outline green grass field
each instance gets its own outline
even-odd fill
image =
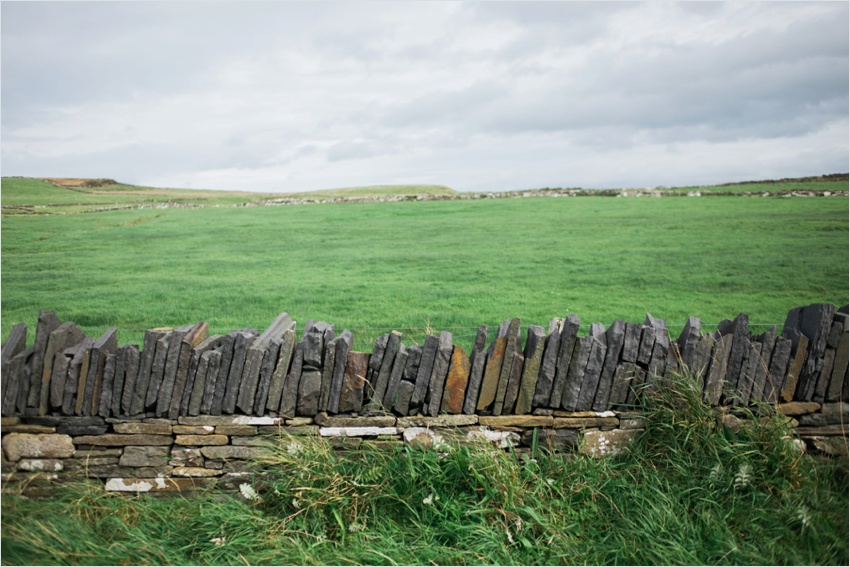
[[[117,325],[121,342],[140,342],[144,329],[207,320],[213,332],[224,333],[245,326],[264,328],[283,310],[302,324],[308,319],[323,320],[354,330],[360,348],[367,348],[374,337],[395,327],[409,339],[421,340],[426,327],[453,332],[459,344],[470,344],[477,325],[494,326],[508,317],[520,317],[524,324],[546,324],[551,317],[577,313],[585,326],[597,321],[607,325],[619,317],[642,323],[646,312],[665,319],[675,333],[691,314],[712,325],[744,311],[754,327],[783,322],[789,308],[815,302],[848,303],[848,223],[846,198],[701,198],[623,199],[588,197],[580,199],[531,198],[465,201],[334,204],[276,207],[136,210],[61,216],[5,217],[2,226],[2,336],[23,320],[33,329],[40,309],[53,309],[62,320],[74,320],[92,336]]]

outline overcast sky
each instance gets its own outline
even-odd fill
[[[458,190],[494,191],[546,187],[625,187],[674,186],[848,172],[848,2],[704,3],[459,2],[1,2],[2,25],[2,175],[102,177],[143,185],[284,192],[380,184],[443,184]]]

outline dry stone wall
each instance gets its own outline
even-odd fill
[[[848,346],[848,308],[825,303],[791,309],[780,333],[775,327],[754,336],[744,313],[720,323],[717,329],[704,333],[699,318],[690,317],[678,339],[670,338],[665,321],[647,314],[643,325],[617,320],[607,328],[595,322],[586,336],[579,336],[580,317],[553,318],[547,328],[531,325],[523,332],[519,319],[508,319],[492,334],[482,325],[469,353],[453,342],[451,332],[428,336],[422,345],[405,345],[398,330],[378,337],[371,353],[352,351],[353,334],[325,322],[307,321],[298,341],[295,322],[284,312],[263,332],[247,327],[224,335],[210,335],[207,323],[146,330],[143,345],[117,345],[115,327],[94,339],[71,322],[63,322],[51,311],[40,312],[33,343],[28,347],[26,324],[15,325],[2,347],[2,434],[4,487],[21,483],[34,490],[43,482],[86,477],[104,479],[108,491],[180,490],[213,484],[226,487],[282,436],[312,435],[330,438],[338,448],[353,448],[365,438],[379,443],[439,446],[448,439],[490,442],[520,451],[534,442],[562,449],[580,448],[594,455],[614,451],[643,427],[642,417],[632,412],[639,395],[666,387],[673,375],[687,365],[706,402],[718,408],[719,420],[736,428],[735,412],[749,406],[787,414],[809,449],[829,454],[847,454]]]

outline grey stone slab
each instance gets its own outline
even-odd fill
[[[624,362],[637,362],[638,356],[640,350],[641,338],[643,329],[642,325],[634,323],[625,323],[625,329],[623,346],[621,358]]]
[[[138,345],[132,344],[125,353],[125,359],[124,363],[125,369],[124,387],[122,393],[119,413],[122,415],[131,415],[130,411],[140,368],[141,360],[141,354]]]
[[[369,353],[349,351],[345,359],[344,377],[339,399],[338,412],[342,413],[349,412],[358,412],[362,409],[370,356]]]
[[[30,347],[12,357],[5,371],[9,374],[6,385],[2,391],[2,415],[7,417],[15,415],[21,401],[24,407],[26,403],[25,395],[22,391],[24,386],[28,386],[29,382],[28,380],[29,376],[24,372],[28,358],[32,358],[34,351],[34,347]]]
[[[90,350],[88,371],[86,375],[85,392],[84,398],[80,400],[78,392],[78,402],[74,412],[78,415],[87,416],[96,415],[99,410],[104,368],[107,354],[114,353],[117,348],[117,328],[113,327],[100,336]]]
[[[167,408],[167,418],[174,420],[181,414],[181,406],[185,397],[188,407],[188,399],[191,393],[191,388],[187,388],[190,367],[194,349],[204,342],[209,336],[209,325],[205,322],[201,322],[191,326],[181,342],[177,371],[172,389],[171,398]]]
[[[501,411],[502,415],[511,415],[516,413],[515,408],[518,396],[522,378],[522,372],[525,361],[525,358],[522,352],[517,352],[514,356],[511,374],[505,396],[505,399]]]
[[[828,391],[836,362],[843,364],[839,352],[841,338],[845,333],[848,317],[845,313],[836,312],[834,315],[833,323],[826,341],[826,348],[823,359],[823,364],[818,379],[814,397],[814,401],[821,403],[827,401]]]
[[[433,367],[440,343],[440,339],[436,336],[432,335],[428,335],[423,346],[423,350],[418,369],[414,390],[410,400],[410,405],[411,409],[421,406],[425,401],[428,385],[433,373]]]
[[[440,332],[438,340],[438,346],[432,370],[432,374],[429,384],[427,396],[427,400],[429,408],[428,414],[435,418],[439,413],[446,379],[448,372],[453,348],[452,343],[452,334],[448,332]]]
[[[738,396],[736,404],[743,405],[748,405],[752,394],[752,390],[755,383],[755,377],[759,365],[762,345],[758,342],[750,341],[749,348],[745,360],[737,390]]]
[[[323,412],[327,412],[330,400],[330,393],[332,385],[336,351],[336,338],[325,345],[324,364],[321,370],[322,381],[321,386],[321,392],[319,402],[318,411]]]
[[[838,347],[843,333],[847,332],[848,322],[848,315],[837,311],[834,316],[833,323],[827,338],[827,348],[837,349]]]
[[[697,317],[689,317],[681,333],[676,342],[677,342],[683,363],[692,369],[698,352],[698,346],[702,338],[701,327],[701,320]]]
[[[45,415],[51,407],[61,407],[65,376],[61,376],[54,387],[51,387],[53,374],[53,365],[56,360],[56,356],[70,346],[78,344],[85,338],[85,334],[72,322],[67,322],[62,324],[50,333],[44,355],[44,367],[42,371],[41,388],[38,409],[39,415]],[[64,362],[63,357],[58,358]]]
[[[607,347],[605,357],[600,374],[596,396],[592,404],[593,411],[604,411],[608,409],[613,385],[614,374],[623,349],[626,330],[626,323],[622,318],[613,322],[606,332],[605,342]]]
[[[233,352],[224,393],[221,410],[223,413],[230,414],[234,413],[247,354],[248,348],[256,335],[253,333],[245,331],[238,331],[236,334],[233,348]]]
[[[261,416],[265,414],[266,407],[272,378],[276,363],[278,359],[281,346],[283,342],[282,338],[275,338],[270,343],[264,355],[261,367],[259,381],[254,403],[254,415]]]
[[[514,409],[514,414],[530,414],[535,396],[546,339],[545,329],[541,326],[531,325],[527,330],[524,354],[524,362],[520,384]]]
[[[237,399],[237,407],[245,414],[253,414],[263,361],[272,342],[281,338],[284,333],[292,328],[293,322],[286,312],[279,314],[274,321],[261,335],[254,339],[248,348]]]
[[[727,365],[727,370],[723,387],[725,391],[724,396],[724,403],[733,403],[737,398],[738,383],[743,370],[747,353],[749,349],[748,316],[740,312],[732,322],[731,326],[725,324],[723,329],[730,332],[725,332],[721,331],[721,335],[732,335],[731,349]]]
[[[350,330],[344,329],[340,336],[335,339],[336,344],[335,349],[332,378],[327,409],[333,413],[339,413],[340,400],[345,380],[345,375],[348,357],[353,345],[354,337]]]
[[[604,328],[600,325],[601,329],[592,330],[592,343],[577,403],[575,405],[575,411],[587,411],[591,410],[597,395],[597,392],[608,349],[607,344],[607,339]]]
[[[817,386],[812,400],[818,403],[822,403],[826,401],[826,394],[836,356],[836,350],[832,348],[827,347],[823,359],[823,365],[817,382]]]
[[[87,352],[93,347],[95,340],[87,336],[83,341],[74,347],[72,353],[72,358],[69,365],[67,378],[65,383],[62,407],[62,413],[66,415],[73,415],[75,411],[77,396],[80,383],[80,376],[83,369],[83,363],[86,358]]]
[[[7,385],[8,373],[8,368],[13,357],[18,355],[26,349],[27,327],[26,323],[19,323],[12,328],[6,341],[2,346],[2,350],[0,350],[0,375],[2,382],[1,390],[5,391]]]
[[[656,389],[665,382],[663,380],[667,364],[670,341],[665,321],[654,317],[647,312],[646,317],[645,326],[651,327],[654,331],[655,341],[652,348],[652,352],[647,367],[647,379],[652,389]]]
[[[504,405],[507,391],[513,372],[513,360],[516,355],[521,352],[521,343],[520,328],[521,322],[519,318],[512,318],[509,322],[508,328],[505,335],[508,338],[505,349],[505,355],[499,377],[493,409],[493,415],[501,415]]]
[[[313,416],[318,414],[321,391],[322,380],[321,373],[317,370],[303,370],[299,384],[296,416]]]
[[[827,303],[811,304],[800,309],[797,327],[809,340],[806,356],[799,378],[795,398],[808,401],[813,399],[818,380],[822,367],[828,337],[830,333],[835,313],[834,305]],[[789,324],[788,319],[785,326]]]
[[[191,325],[175,327],[170,336],[162,381],[157,394],[155,411],[158,417],[164,417],[168,415],[171,403],[174,386],[180,364],[183,344],[183,340],[192,329]]]
[[[39,404],[40,389],[45,359],[45,352],[50,334],[62,324],[53,311],[43,310],[39,312],[35,336],[33,357],[30,375],[30,383],[27,389],[27,399],[26,406],[29,408],[37,408]]]
[[[53,366],[50,381],[49,401],[48,410],[56,410],[61,408],[64,392],[65,383],[67,380],[70,361],[73,356],[73,347],[69,348],[65,348],[54,354]]]
[[[634,364],[633,371],[633,376],[629,385],[628,394],[626,402],[627,407],[635,405],[642,394],[643,389],[647,379],[647,371],[639,366]]]
[[[532,403],[533,408],[548,407],[552,391],[558,358],[561,334],[565,320],[562,318],[553,318],[549,324],[549,328],[547,337],[545,341],[544,350],[540,365],[537,382]]]
[[[423,345],[412,345],[408,350],[408,360],[405,366],[403,376],[402,374],[402,379],[415,384],[423,351]]]
[[[809,339],[797,330],[792,328],[784,328],[783,335],[789,337],[792,343],[792,349],[787,370],[782,388],[780,392],[780,397],[783,402],[795,401],[795,394],[798,390],[799,377],[804,365]]]
[[[266,405],[267,410],[275,411],[279,408],[285,380],[291,364],[295,349],[296,339],[296,333],[294,328],[284,332],[278,358],[272,378]]]
[[[382,400],[382,404],[385,409],[392,409],[397,395],[399,383],[401,382],[409,357],[409,353],[404,345],[400,343],[398,352],[395,358],[386,391]]]
[[[641,336],[637,353],[636,362],[644,367],[648,367],[651,358],[656,336],[656,329],[649,325],[641,325]]]
[[[32,346],[27,348],[24,352],[13,358],[10,367],[10,374],[19,375],[17,399],[15,410],[18,415],[24,415],[27,411],[27,405],[28,393],[31,382],[32,365],[35,357],[35,348]],[[20,357],[24,356],[26,353],[26,360],[18,363],[23,365],[17,371],[15,368],[15,361]]]
[[[129,345],[121,345],[116,351],[115,369],[113,383],[110,411],[111,415],[121,415],[121,401],[123,396],[126,373],[126,355]]]
[[[727,373],[728,364],[733,338],[733,334],[726,334],[713,341],[709,370],[708,370],[705,388],[703,392],[705,401],[714,406],[719,405],[724,388],[725,377]]]
[[[104,418],[109,417],[111,412],[112,398],[116,361],[117,354],[113,353],[107,353],[105,357],[104,370],[102,380],[102,385],[97,415]]]
[[[568,376],[577,342],[577,335],[580,324],[580,320],[577,315],[571,314],[566,318],[561,334],[556,368],[556,372],[550,397],[548,407],[557,408],[561,406],[561,399],[563,398]]]
[[[594,337],[589,336],[579,338],[576,342],[560,405],[561,408],[568,411],[574,411],[579,399],[580,392],[589,358],[594,345]]]
[[[373,399],[382,401],[386,393],[392,371],[393,364],[398,353],[401,342],[402,334],[394,330],[389,334],[387,342],[382,355],[382,360],[380,366],[376,372],[376,379],[373,385],[374,389]]]
[[[180,415],[198,415],[206,387],[207,373],[209,366],[209,356],[207,358],[201,373],[201,361],[205,354],[221,346],[224,336],[216,334],[207,337],[196,346],[192,351],[186,382],[180,408]],[[190,407],[194,407],[195,414],[190,414]]]
[[[233,349],[237,336],[240,331],[236,330],[228,334],[223,338],[219,349],[222,355],[217,376],[211,375],[208,370],[207,390],[204,395],[204,400],[201,406],[201,414],[217,415],[221,415],[223,402],[230,368],[233,357]]]
[[[322,368],[323,334],[317,331],[305,331],[301,341],[303,345],[304,365],[316,368]]]
[[[755,401],[762,402],[767,401],[765,397],[765,391],[768,380],[771,358],[774,350],[777,337],[776,330],[776,325],[753,339],[761,345],[759,360],[756,367],[751,394],[751,399]]]
[[[156,407],[160,388],[165,374],[165,368],[168,356],[168,350],[171,343],[171,331],[157,332],[157,337],[148,388],[144,400],[144,409],[155,409]]]
[[[156,342],[161,333],[151,330],[146,330],[145,332],[139,365],[139,372],[136,379],[130,405],[127,412],[131,415],[135,415],[143,412],[145,398],[150,380],[154,354],[156,349]]]
[[[486,351],[487,329],[486,325],[482,325],[478,330],[474,344],[473,350],[470,356],[470,372],[462,412],[467,415],[471,415],[475,413],[484,371],[486,359]]]
[[[288,372],[284,378],[284,382],[281,395],[281,399],[278,412],[281,416],[292,417],[296,416],[299,388],[303,366],[303,341],[295,345],[293,358]]]
[[[628,398],[630,383],[634,375],[635,362],[621,362],[615,369],[609,401],[609,407],[622,407],[626,402]]]
[[[786,373],[791,352],[792,342],[789,338],[780,336],[776,339],[768,370],[768,374],[763,392],[764,400],[769,403],[778,403],[780,393]]]
[[[377,382],[379,371],[383,361],[384,352],[389,341],[389,334],[384,334],[376,338],[376,340],[370,358],[369,366],[366,377],[367,381],[364,391],[364,401],[371,399],[375,391],[375,386]]]
[[[210,352],[207,371],[207,385],[210,381],[215,382],[220,372],[223,357],[223,353],[219,348]],[[205,408],[211,408],[212,398],[207,398],[205,393],[205,397],[202,399],[199,413],[204,413]],[[209,409],[205,412],[209,414]]]
[[[410,400],[413,394],[415,387],[414,383],[402,380],[399,385],[394,407],[395,410],[402,415],[408,415],[410,410]]]
[[[848,328],[846,324],[838,342],[836,350],[835,358],[826,395],[826,401],[833,402],[840,400],[842,385],[848,369],[848,359],[850,356],[850,344],[848,344],[848,338],[850,338],[848,334]]]
[[[203,399],[203,394],[205,389],[209,367],[209,361],[214,351],[209,350],[200,355],[195,370],[195,379],[186,414],[190,416],[196,416],[200,414],[200,410]]]

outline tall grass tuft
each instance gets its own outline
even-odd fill
[[[56,499],[37,501],[9,495],[3,497],[2,560],[4,564],[501,564],[848,564],[848,479],[846,462],[816,459],[798,452],[786,420],[743,413],[741,426],[736,432],[720,424],[713,410],[702,402],[691,377],[685,372],[656,392],[645,391],[641,409],[647,416],[647,428],[623,454],[599,458],[551,451],[542,442],[532,453],[519,455],[484,443],[447,443],[438,450],[364,442],[355,451],[338,451],[322,438],[281,436],[254,476],[246,476],[237,494],[227,497],[212,493],[172,498],[113,496],[88,487],[62,491]]]

